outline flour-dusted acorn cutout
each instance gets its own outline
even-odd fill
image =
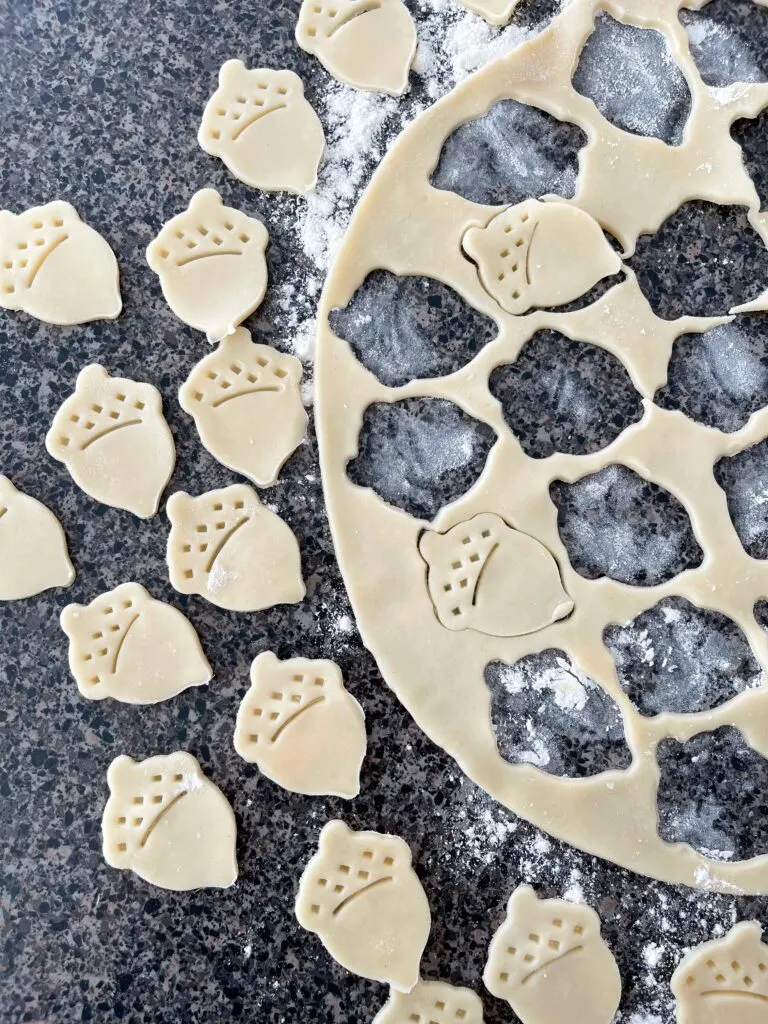
[[[510,314],[521,315],[533,308],[558,307],[580,298],[602,279],[618,273],[622,266],[620,258],[608,243],[597,221],[577,207],[558,202],[545,202],[529,199],[494,216],[486,227],[468,229],[462,240],[463,249],[477,265],[480,279],[487,292]]]
[[[294,357],[280,353],[271,347],[254,343],[249,332],[240,326],[234,333],[222,339],[216,350],[196,365],[179,391],[179,400],[184,411],[193,416],[202,443],[218,461],[264,488],[274,483],[283,465],[305,437],[308,421],[299,390],[302,372],[301,363]]]
[[[123,754],[111,762],[107,775],[110,794],[102,818],[103,852],[106,862],[112,867],[131,870],[153,885],[178,891],[212,887],[227,888],[235,883],[238,872],[236,857],[236,820],[227,798],[203,773],[196,759],[189,753],[179,751],[166,755],[158,755],[139,762]]]
[[[117,261],[110,246],[100,234],[82,221],[74,207],[67,202],[57,200],[15,215],[9,211],[0,211],[0,307],[10,310],[22,310],[42,321],[59,325],[81,324],[95,320],[117,318],[122,308]]]
[[[267,287],[267,267],[264,255],[268,240],[268,231],[261,222],[223,204],[219,194],[207,187],[194,195],[187,210],[172,218],[147,248],[147,260],[152,270],[159,275],[164,296],[172,310],[184,323],[208,334],[209,340],[216,341],[229,334],[260,305]]]
[[[253,661],[250,672],[251,686],[245,695],[238,711],[234,740],[236,751],[247,761],[256,763],[261,773],[287,790],[307,795],[331,795],[349,799],[359,795],[360,770],[367,746],[364,711],[345,688],[339,667],[333,661],[298,658],[280,661],[273,652],[264,652]]]
[[[457,0],[462,6],[481,17],[491,25],[507,25],[517,5],[519,0]]]
[[[295,37],[303,50],[315,55],[328,72],[342,83],[361,90],[380,92],[399,97],[407,90],[409,71],[415,55],[417,40],[414,22],[406,6],[399,0],[304,0],[300,10]]]
[[[761,941],[761,926],[756,922],[743,922],[738,924],[723,938],[701,944],[686,955],[672,977],[671,987],[676,999],[676,1024],[764,1024],[768,1019],[768,946]]]
[[[296,902],[296,915],[301,926],[318,935],[330,955],[347,970],[366,978],[388,984],[397,991],[410,992],[419,981],[419,964],[430,932],[431,916],[425,893],[411,863],[411,853],[407,844],[398,837],[372,832],[355,832],[338,819],[328,823],[321,832],[318,851],[308,863],[302,875]]]
[[[484,1019],[482,1002],[475,992],[442,982],[420,981],[408,994],[391,990],[389,1000],[374,1019],[373,1024],[483,1024]]]
[[[65,465],[77,485],[91,497],[104,504],[131,512],[141,518],[149,518],[157,512],[160,498],[175,466],[175,449],[172,434],[163,416],[161,395],[152,385],[110,375],[101,365],[92,364],[82,369],[77,378],[75,392],[60,406],[46,437],[46,448],[51,456]]]
[[[427,588],[441,624],[451,630],[473,629],[493,636],[520,636],[537,631],[567,616],[573,609],[573,602],[564,589],[557,564],[550,551],[534,538],[511,527],[495,513],[482,513],[442,533],[426,529],[419,539],[419,551],[428,565]]]
[[[208,154],[220,158],[237,178],[255,188],[304,194],[315,188],[318,167],[324,151],[325,139],[321,122],[314,110],[305,98],[301,79],[293,72],[285,70],[257,69],[249,70],[241,60],[229,60],[220,68],[218,88],[206,105],[198,135],[199,144]]]
[[[30,597],[52,588],[70,586],[76,576],[68,554],[66,537],[55,515],[42,503],[18,490],[6,476],[0,475],[0,601],[18,600]]]
[[[258,611],[280,604],[300,603],[306,592],[301,573],[300,552],[295,536],[285,522],[261,503],[251,486],[238,484],[194,497],[184,492],[174,493],[167,502],[167,512],[171,525],[168,541],[167,556],[171,583],[180,593],[200,595],[219,607],[235,611]]]
[[[99,700],[110,697],[129,704],[153,704],[175,696],[186,688],[207,684],[213,675],[193,626],[179,610],[154,598],[139,583],[129,582],[99,596],[88,605],[72,604],[64,608],[60,618],[61,626],[69,639],[69,666],[81,694],[88,699]]]
[[[515,890],[508,903],[506,918],[491,941],[484,977],[485,985],[494,996],[507,1001],[524,1024],[562,1024],[566,1021],[576,1021],[580,1024],[612,1024],[621,999],[621,978],[614,958],[601,936],[599,916],[591,908],[556,899],[540,900],[532,888],[524,885]]]

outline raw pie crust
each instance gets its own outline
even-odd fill
[[[18,600],[33,596],[53,587],[69,587],[75,578],[75,571],[69,558],[64,531],[53,513],[38,500],[18,490],[7,476],[0,475],[0,601]]]

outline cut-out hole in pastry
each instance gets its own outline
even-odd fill
[[[397,991],[410,992],[418,982],[420,961],[430,931],[431,917],[426,895],[412,866],[411,850],[400,837],[367,831],[355,832],[341,821],[333,820],[321,830],[317,852],[308,863],[301,877],[296,903],[296,916],[301,926],[318,935],[330,955],[346,969],[362,977],[388,984]]]
[[[55,515],[42,503],[17,489],[7,476],[0,475],[0,601],[21,600],[55,587],[69,587],[75,578],[75,572],[68,555],[66,537]]]
[[[206,105],[198,135],[199,145],[210,155],[221,158],[234,176],[252,187],[268,190],[284,190],[304,195],[314,188],[325,142],[322,125],[316,113],[304,97],[302,80],[289,70],[255,69],[249,71],[241,60],[229,60],[220,68],[218,88]]]
[[[357,485],[370,488],[383,500],[419,518],[431,520],[443,506],[451,503],[472,487],[483,471],[488,454],[496,440],[496,435],[490,427],[472,418],[451,402],[444,399],[410,398],[398,402],[373,404],[366,409],[359,440],[359,455],[346,466],[350,480]]]
[[[207,684],[213,675],[193,627],[181,612],[169,605],[153,598],[139,583],[129,582],[99,596],[88,605],[70,604],[61,613],[61,625],[69,640],[69,666],[81,694],[88,699],[99,700],[110,697],[129,704],[153,704],[174,696],[186,688]]]
[[[480,998],[471,990],[454,986],[446,983],[420,980],[409,994],[392,990],[387,1003],[373,1020],[372,1024],[483,1024],[483,1007]]]
[[[588,343],[569,339],[555,330],[541,330],[523,347],[515,363],[498,365],[489,377],[489,389],[501,405],[505,421],[527,455],[536,458],[546,458],[557,452],[583,456],[611,444],[627,427],[643,418],[643,405],[622,363],[606,350]]]
[[[505,311],[513,315],[521,315],[536,307],[551,308],[568,304],[586,294],[601,280],[617,274],[621,268],[621,260],[606,239],[598,223],[586,213],[569,204],[529,199],[494,216],[486,226],[468,229],[462,240],[463,251],[477,264],[478,275],[483,286]]]
[[[258,611],[280,604],[294,604],[304,599],[305,589],[302,579],[299,548],[294,534],[285,522],[261,503],[252,488],[242,483],[194,496],[178,491],[169,498],[166,509],[171,525],[168,541],[167,556],[171,583],[180,593],[200,595],[219,607],[236,611]]]
[[[737,534],[745,551],[754,559],[768,560],[768,440],[764,440],[730,457],[723,457],[714,467],[715,479],[726,494],[729,514]]]
[[[608,578],[633,586],[654,586],[666,582],[685,570],[700,565],[703,556],[684,507],[671,493],[625,466],[612,464],[571,484],[558,481],[550,486],[551,497],[558,509],[558,528],[574,569],[586,579]]]
[[[710,86],[725,87],[737,82],[764,82],[768,77],[768,46],[765,41],[768,27],[768,15],[761,1],[736,3],[731,0],[714,0],[707,3],[703,10],[681,10],[680,19],[687,32],[692,56],[705,83]]]
[[[110,793],[102,818],[103,852],[106,862],[112,867],[131,870],[154,886],[179,891],[211,887],[226,888],[234,884],[238,875],[235,851],[236,823],[233,811],[225,796],[203,773],[196,759],[189,753],[178,751],[167,755],[158,755],[139,762],[125,755],[118,756],[109,767],[107,777]]]
[[[624,770],[631,762],[631,754],[626,744],[621,713],[618,707],[599,685],[579,670],[563,650],[549,649],[537,654],[528,655],[511,664],[501,661],[490,662],[485,669],[485,681],[491,693],[491,717],[499,753],[506,761],[532,765],[552,775],[570,778],[585,778],[608,770]]]
[[[122,310],[117,262],[110,246],[100,234],[82,221],[73,206],[66,202],[58,200],[16,215],[8,211],[0,211],[0,308],[24,311],[41,321],[61,325],[81,324],[95,320],[116,318]]]
[[[518,636],[537,631],[570,614],[574,604],[563,587],[558,565],[550,551],[534,538],[513,528],[495,513],[482,513],[441,533],[425,529],[419,540],[419,551],[428,566],[427,585],[436,614],[442,625],[451,630],[471,629],[494,636]]]
[[[573,78],[574,89],[593,101],[602,115],[615,126],[632,134],[658,138],[670,145],[677,146],[682,144],[685,126],[691,111],[691,96],[684,74],[674,60],[665,36],[655,29],[642,28],[616,20],[606,12],[600,11],[595,20],[593,32],[584,44]]]
[[[329,325],[338,337],[348,342],[358,360],[384,384],[391,387],[401,386],[413,380],[447,375],[461,369],[498,335],[498,328],[495,322],[469,305],[455,290],[436,280],[421,276],[399,276],[384,270],[376,270],[367,276],[345,307],[334,309],[329,316]]]
[[[217,349],[195,366],[178,393],[183,410],[194,417],[197,430],[206,449],[223,464],[263,487],[273,485],[283,465],[305,437],[307,420],[299,389],[303,369],[298,359],[252,341],[248,331],[240,326],[234,333],[222,339]]]
[[[492,939],[483,978],[487,989],[498,998],[507,1001],[520,1019],[527,1024],[558,1024],[573,1021],[579,1024],[612,1024],[621,998],[621,979],[616,961],[601,935],[601,922],[596,912],[588,906],[557,899],[540,900],[531,886],[523,885],[514,891],[509,900],[505,919]]]
[[[174,313],[188,325],[206,333],[215,342],[230,333],[261,304],[267,285],[267,267],[264,255],[268,240],[267,230],[261,222],[223,204],[219,194],[212,188],[197,191],[186,210],[170,219],[147,248],[147,260],[152,270],[159,276],[164,296]]]
[[[120,377],[111,377],[101,365],[91,363],[78,374],[74,393],[61,405],[46,436],[46,448],[52,457],[65,465],[77,485],[94,499],[107,505],[129,511],[141,518],[149,518],[156,513],[161,495],[173,471],[175,460],[175,449],[172,435],[163,416],[161,394],[151,385]]]
[[[741,732],[730,726],[696,736],[684,744],[672,739],[663,740],[658,749],[660,780],[657,799],[660,836],[668,842],[684,842],[709,857],[725,861],[746,859],[768,853],[768,761],[747,744]]]
[[[485,205],[506,205],[551,193],[566,198],[574,196],[578,171],[578,152],[587,142],[587,135],[577,126],[557,119],[542,110],[511,99],[496,102],[483,116],[460,125],[445,141],[437,167],[430,180],[435,188],[454,192],[473,202]]]
[[[302,49],[314,55],[333,77],[354,88],[400,96],[407,90],[409,71],[415,55],[417,42],[415,25],[407,7],[399,0],[303,0],[296,29],[296,39]]]
[[[605,630],[604,641],[614,659],[620,684],[642,715],[652,716],[666,712],[689,714],[712,709],[750,688],[763,684],[763,674],[744,634],[734,621],[721,613],[694,605],[685,598],[666,598],[625,626],[612,625]]]
[[[345,688],[340,669],[333,661],[298,658],[280,661],[273,652],[264,652],[253,661],[250,672],[251,685],[239,707],[233,745],[243,759],[256,764],[264,775],[287,790],[308,795],[332,795],[350,799],[358,795],[360,784],[360,770],[367,744],[364,713],[359,704]]]
[[[745,167],[754,185],[760,200],[761,212],[768,210],[768,167],[764,158],[766,139],[768,135],[768,110],[763,110],[757,117],[736,120],[731,128],[731,135],[741,148]],[[766,56],[768,59],[768,47],[766,47]]]

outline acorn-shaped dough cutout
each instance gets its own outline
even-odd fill
[[[187,210],[172,218],[148,246],[147,259],[152,270],[159,275],[164,296],[176,316],[190,326],[204,332],[214,342],[229,334],[260,305],[267,287],[267,267],[264,255],[268,240],[268,231],[261,222],[223,204],[219,195],[214,189],[203,189],[194,195]]]
[[[481,17],[490,24],[500,26],[508,23],[518,4],[518,0],[457,0],[462,6]]]
[[[417,40],[414,22],[406,6],[399,0],[304,0],[300,10],[295,37],[303,50],[315,55],[328,72],[339,81],[354,88],[400,96],[407,90],[409,71],[415,55]]]
[[[174,696],[189,687],[205,685],[210,681],[212,673],[194,628],[182,613],[168,604],[155,599],[139,583],[129,582],[99,596],[88,605],[72,604],[64,608],[60,618],[61,626],[69,639],[69,666],[81,694],[88,699],[99,700],[110,697],[129,704],[153,704]]]
[[[442,625],[454,631],[469,629],[499,637],[521,636],[538,631],[569,615],[573,609],[573,602],[564,589],[557,563],[550,551],[534,538],[511,527],[495,513],[482,513],[441,533],[425,529],[419,540],[419,550],[428,566],[427,587],[438,618]]]
[[[234,884],[238,873],[236,857],[236,820],[227,798],[203,773],[196,759],[189,753],[179,751],[166,755],[158,755],[139,762],[123,754],[111,762],[107,775],[110,794],[102,818],[103,856],[111,867],[131,870],[151,884],[167,889],[178,891],[213,887],[226,888]]]
[[[315,111],[304,97],[303,83],[297,75],[288,70],[247,69],[241,60],[229,60],[220,68],[218,88],[206,106],[198,135],[199,144],[206,153],[220,158],[238,179],[255,188],[305,194],[316,186],[318,167],[324,151],[325,139],[322,125]]]
[[[305,437],[308,422],[299,389],[302,373],[301,361],[267,346],[254,343],[249,332],[241,327],[220,342],[216,350],[196,365],[179,392],[179,400],[184,411],[193,416],[203,445],[218,461],[264,488],[274,484],[281,468]]]
[[[330,955],[346,969],[362,977],[388,984],[397,991],[410,992],[418,982],[420,960],[430,932],[431,916],[425,893],[411,863],[411,853],[407,844],[398,837],[372,832],[355,832],[342,822],[334,819],[321,831],[318,852],[309,862],[302,875],[296,902],[296,915],[301,926],[318,935]]]
[[[152,385],[110,375],[101,365],[93,364],[84,368],[77,377],[75,392],[58,409],[46,438],[46,448],[51,456],[65,465],[75,482],[84,492],[101,503],[131,512],[141,518],[151,518],[157,511],[160,498],[175,466],[175,449],[172,435],[163,416],[161,395]]]
[[[66,202],[58,200],[16,215],[8,211],[0,211],[0,307],[10,310],[22,310],[39,320],[56,325],[71,325],[118,317],[122,308],[117,261],[110,246],[100,234],[82,221],[74,207]]]
[[[242,483],[193,497],[183,491],[173,494],[167,504],[167,513],[171,524],[167,552],[171,583],[180,593],[201,595],[218,607],[235,611],[258,611],[280,604],[294,604],[302,600],[306,593],[301,573],[300,552],[295,536],[285,522],[261,503],[252,488]]]
[[[736,925],[724,938],[701,944],[686,955],[672,977],[671,987],[676,999],[676,1024],[764,1024],[768,1018],[768,946],[761,941],[761,926],[756,922],[743,922]]]
[[[367,744],[364,711],[344,686],[341,671],[333,661],[296,658],[281,662],[273,652],[264,652],[253,661],[250,673],[251,685],[239,708],[234,738],[235,750],[248,762],[256,763],[261,773],[288,791],[309,795],[331,795],[349,799],[359,795],[360,771]]]
[[[473,991],[442,982],[420,981],[409,993],[391,991],[388,1002],[374,1019],[373,1024],[452,1024],[483,1024],[484,1019],[482,1001]]]
[[[482,285],[505,311],[513,315],[521,315],[534,308],[558,307],[580,298],[604,278],[618,273],[622,266],[620,258],[607,241],[598,223],[590,215],[569,204],[529,199],[494,216],[486,227],[469,229],[463,237],[462,245],[467,255],[476,263]]]
[[[42,503],[18,490],[7,477],[0,475],[0,601],[19,600],[40,594],[47,589],[70,586],[76,576],[68,554],[66,537],[55,515]]]
[[[508,904],[506,918],[491,941],[484,977],[485,985],[494,996],[507,1001],[524,1024],[562,1024],[566,1021],[577,1021],[581,1024],[612,1024],[621,996],[621,981],[616,961],[601,936],[599,916],[591,908],[556,899],[540,900],[530,886],[521,886],[512,895]]]

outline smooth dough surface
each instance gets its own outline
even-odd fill
[[[464,7],[483,18],[491,25],[504,25],[508,23],[518,4],[519,0],[456,0]]]
[[[483,1007],[480,998],[471,990],[441,982],[426,981],[420,980],[410,993],[403,993],[392,990],[388,1001],[374,1019],[373,1024],[415,1024],[415,1022],[429,1022],[429,1024],[483,1024]]]
[[[42,503],[18,490],[6,476],[0,475],[0,601],[18,600],[33,596],[51,588],[70,586],[76,576],[68,555],[66,537],[55,515]]]

